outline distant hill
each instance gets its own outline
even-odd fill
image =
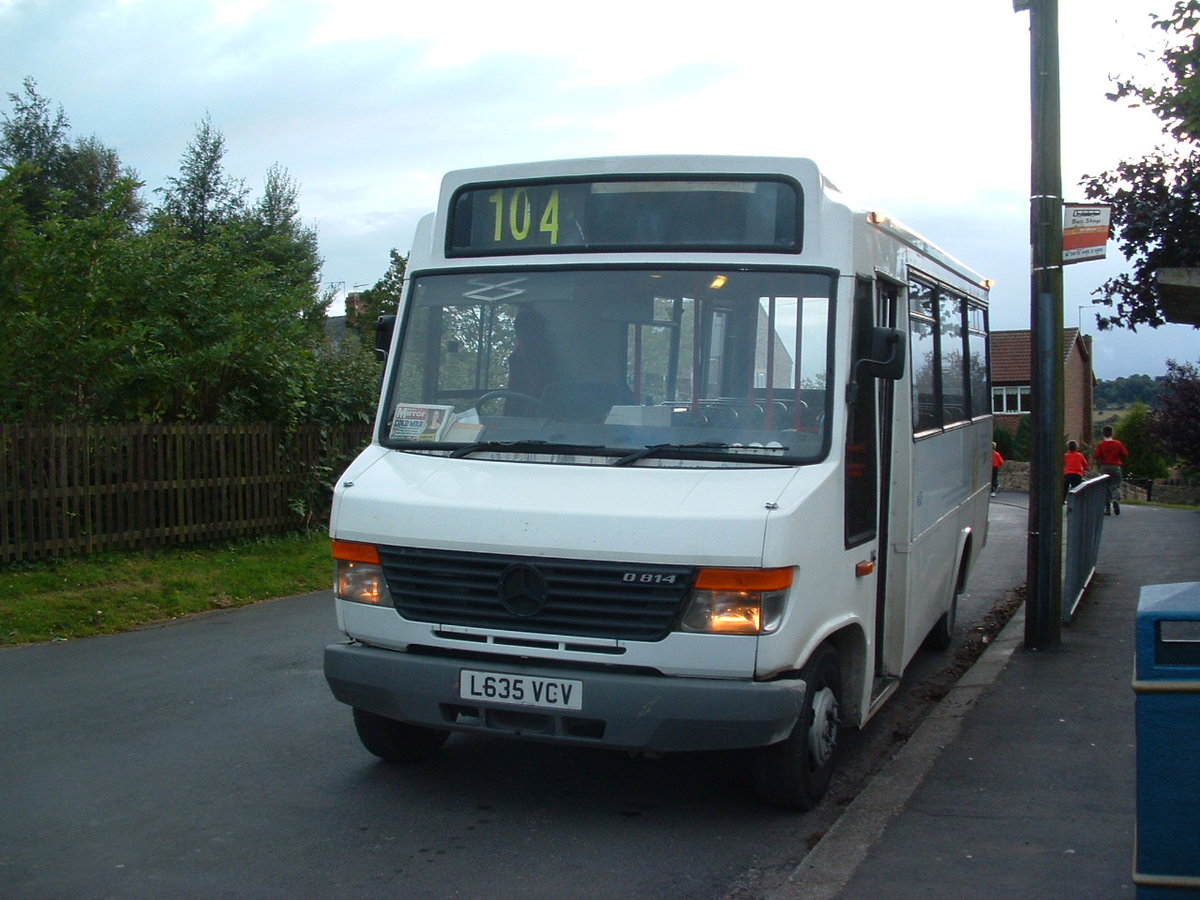
[[[1093,405],[1097,413],[1130,407],[1139,402],[1153,408],[1162,388],[1163,376],[1153,376],[1137,374],[1109,381],[1101,380],[1097,381],[1093,393]]]

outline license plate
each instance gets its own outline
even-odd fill
[[[466,670],[461,670],[460,675],[460,698],[465,699],[496,702],[551,709],[582,710],[582,681],[546,678],[516,674]]]

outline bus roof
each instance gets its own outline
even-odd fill
[[[804,216],[807,221],[819,221],[834,208],[842,209],[855,223],[854,230],[875,229],[924,258],[932,260],[945,269],[985,290],[991,285],[982,275],[911,228],[849,199],[828,179],[812,159],[797,157],[712,155],[627,155],[550,160],[459,169],[448,172],[442,179],[436,222],[442,227],[450,221],[451,205],[460,190],[470,185],[550,179],[618,178],[622,176],[691,175],[710,177],[723,175],[781,177],[793,179],[804,187]],[[437,236],[427,231],[422,237],[430,241],[428,249],[441,257]],[[434,223],[424,223],[423,232]]]

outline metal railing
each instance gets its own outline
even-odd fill
[[[1085,481],[1070,491],[1066,497],[1065,544],[1063,562],[1063,623],[1070,621],[1095,571],[1102,534],[1108,487],[1108,475],[1102,475]]]

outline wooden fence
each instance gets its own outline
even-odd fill
[[[291,432],[269,425],[81,425],[25,426],[0,424],[0,564],[106,550],[178,545],[288,531],[301,527],[347,460],[370,440],[369,425],[326,430],[315,425]]]

